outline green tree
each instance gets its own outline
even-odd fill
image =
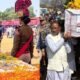
[[[31,7],[33,6],[29,7],[30,17],[35,17],[34,10],[33,12],[33,7]]]
[[[0,20],[5,20],[16,19],[17,18],[17,14],[15,12],[14,8],[12,7],[7,9],[3,12],[0,12]]]
[[[0,12],[0,22],[2,19],[2,14],[4,13]]]
[[[7,14],[6,18],[7,20],[10,19],[14,19],[18,18],[16,12],[15,14],[15,9],[12,7],[7,9],[3,12]]]
[[[18,19],[18,17],[16,13],[15,14],[15,10],[14,7],[10,7],[12,8],[7,8],[4,12],[0,12],[0,20],[9,20],[14,19]],[[33,7],[30,7],[29,9],[30,13],[30,17],[34,17],[35,16],[33,11]]]

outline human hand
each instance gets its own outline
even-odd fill
[[[71,38],[71,32],[65,32],[64,35],[65,40],[66,39]]]

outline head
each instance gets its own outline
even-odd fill
[[[45,19],[49,19],[49,14],[47,13],[44,15]]]
[[[25,24],[26,25],[30,22],[30,18],[27,16],[21,16],[23,17],[19,17],[20,21],[21,24]]]
[[[46,20],[40,20],[40,23],[42,27],[45,27],[46,25]]]
[[[59,23],[57,21],[53,21],[51,24],[50,29],[51,27],[51,31],[53,35],[57,35],[61,32],[61,28]]]
[[[53,17],[50,17],[49,20],[50,24],[51,23],[55,20]]]

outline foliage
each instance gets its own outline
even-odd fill
[[[15,14],[15,10],[12,6],[11,8],[7,8],[4,12],[0,12],[0,22],[2,20],[6,20],[17,19],[18,18],[16,12]],[[30,7],[29,9],[30,13],[30,17],[34,17],[35,16],[33,12],[33,7]]]
[[[30,17],[35,17],[35,15],[33,11],[33,7],[29,7]]]
[[[0,16],[1,20],[5,20],[16,19],[17,18],[17,14],[15,12],[14,8],[12,7],[7,9],[3,12],[0,12]]]

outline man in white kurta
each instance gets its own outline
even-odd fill
[[[48,59],[48,64],[47,71],[48,69],[47,74],[46,80],[70,80],[71,76],[69,71],[69,67],[67,59],[67,50],[68,50],[69,53],[71,50],[70,46],[67,47],[68,49],[66,49],[65,44],[64,38],[62,36],[60,32],[61,29],[60,28],[59,24],[57,22],[53,22],[51,26],[51,29],[52,33],[47,36],[46,39],[46,47]]]

